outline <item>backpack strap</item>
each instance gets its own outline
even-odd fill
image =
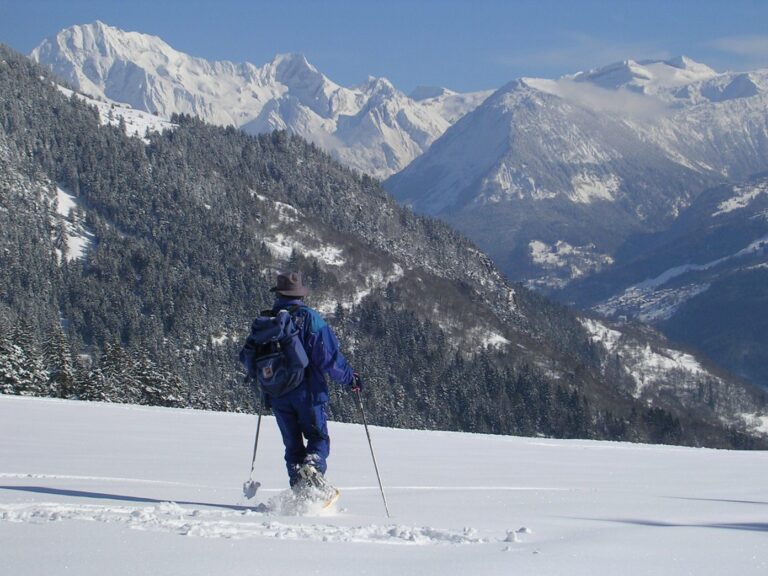
[[[300,305],[295,304],[284,309],[292,316],[299,310],[307,307]],[[263,310],[258,314],[261,316],[274,317],[278,314],[272,309],[268,309],[267,310]]]
[[[287,309],[295,326],[303,333],[304,332],[305,316],[304,314],[299,318],[297,318],[297,312],[308,309],[307,307],[302,305],[292,305]]]

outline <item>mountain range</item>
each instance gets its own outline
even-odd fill
[[[556,80],[522,79],[509,83],[456,123],[419,158],[384,183],[389,192],[418,211],[440,217],[475,240],[507,275],[570,303],[616,319],[649,321],[675,340],[704,352],[723,366],[762,386],[768,386],[765,351],[767,285],[761,275],[767,262],[763,172],[768,170],[768,70],[724,74],[684,57],[666,61],[623,62]]]
[[[685,56],[663,61],[625,61],[552,80],[522,77],[493,92],[458,94],[445,89],[422,87],[406,97],[383,78],[372,78],[354,89],[336,85],[298,54],[282,54],[261,68],[249,63],[211,62],[178,52],[156,37],[122,30],[99,23],[71,27],[42,42],[31,55],[76,89],[106,102],[121,103],[168,118],[172,113],[187,113],[217,125],[232,125],[254,134],[283,128],[314,142],[351,168],[386,180],[385,189],[417,211],[442,218],[469,236],[491,256],[508,277],[549,292],[609,267],[623,243],[633,235],[663,231],[703,190],[729,182],[738,182],[768,168],[768,72],[720,73]]]
[[[620,246],[633,234],[663,231],[705,189],[729,182],[738,182],[768,168],[768,70],[745,73],[718,73],[704,65],[683,57],[666,61],[628,61],[554,80],[524,78],[507,84],[446,131],[427,152],[384,183],[387,190],[419,212],[439,216],[474,239],[510,277],[544,289],[554,289],[611,265]]]
[[[387,79],[370,77],[358,87],[342,87],[323,75],[300,54],[282,54],[260,67],[250,63],[212,62],[176,51],[158,37],[118,29],[98,22],[70,27],[43,41],[30,55],[34,60],[47,66],[74,89],[98,99],[121,103],[168,118],[175,113],[191,114],[215,125],[233,125],[253,134],[285,129],[319,145],[348,166],[382,179],[400,170],[422,153],[457,119],[480,103],[490,92],[459,94],[446,89],[421,87],[410,97],[397,90]]]
[[[334,323],[354,367],[367,376],[372,420],[385,425],[508,433],[599,437],[726,446],[758,446],[768,412],[766,395],[671,343],[650,328],[614,325],[580,315],[508,280],[474,244],[437,220],[421,217],[395,203],[372,178],[347,169],[304,140],[281,131],[256,137],[180,115],[136,135],[134,111],[94,101],[59,86],[56,77],[4,47],[0,55],[0,231],[0,352],[4,368],[0,391],[240,410],[253,408],[234,361],[244,332],[255,312],[269,302],[275,271],[289,267],[305,270],[314,305]],[[332,409],[336,418],[352,421],[357,413],[334,392]]]

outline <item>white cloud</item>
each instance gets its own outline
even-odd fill
[[[611,113],[615,113],[623,117],[629,115],[638,120],[646,119],[656,119],[669,111],[668,106],[662,101],[652,95],[638,94],[623,88],[616,90],[608,90],[587,82],[577,82],[570,78],[562,78],[556,81],[544,81],[528,80],[529,84],[539,89],[550,93],[576,104],[594,111]]]
[[[556,46],[547,50],[532,52],[520,52],[513,55],[502,56],[498,60],[503,65],[524,70],[541,69],[549,69],[558,74],[573,73],[587,70],[614,62],[630,59],[637,60],[666,60],[673,56],[669,51],[644,43],[634,43],[618,44],[605,41],[599,38],[578,32],[570,32],[560,36],[559,39],[553,38],[553,42]]]
[[[741,35],[717,38],[706,45],[712,51],[716,59],[719,54],[722,61],[723,67],[732,70],[754,70],[768,67],[768,35]]]
[[[712,42],[712,46],[721,51],[750,58],[759,59],[768,59],[768,35],[744,35],[740,36],[731,36],[719,38]]]

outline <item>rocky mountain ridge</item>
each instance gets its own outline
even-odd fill
[[[73,26],[42,42],[30,55],[34,60],[45,65],[75,89],[93,97],[130,105],[135,109],[156,113],[166,119],[175,113],[191,114],[216,125],[233,125],[253,134],[269,132],[276,129],[287,130],[319,145],[350,167],[379,178],[384,178],[401,169],[422,152],[456,119],[481,102],[489,93],[458,94],[447,90],[432,91],[428,98],[412,99],[398,90],[385,78],[370,78],[360,86],[349,88],[338,85],[321,73],[300,54],[281,54],[261,67],[250,63],[212,62],[176,51],[159,38],[135,32],[126,32],[98,21],[92,24]]]

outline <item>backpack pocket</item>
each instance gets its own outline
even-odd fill
[[[282,352],[278,351],[260,357],[255,363],[256,378],[263,391],[272,396],[280,396],[294,389],[300,384],[303,379],[303,368],[297,370],[291,366]]]

